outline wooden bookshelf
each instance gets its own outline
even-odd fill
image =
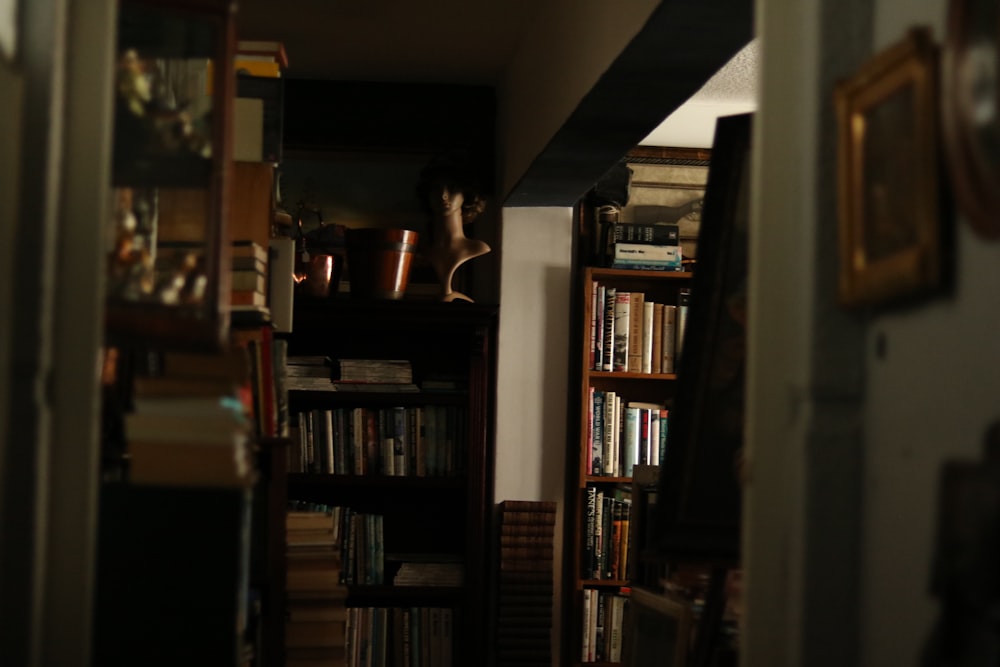
[[[588,267],[583,270],[579,293],[583,302],[577,310],[581,315],[577,344],[580,384],[577,397],[579,418],[576,437],[571,441],[566,540],[567,608],[565,633],[567,665],[606,665],[619,664],[610,654],[610,642],[606,640],[598,650],[593,637],[597,612],[586,618],[595,604],[606,605],[605,612],[610,619],[611,600],[632,585],[638,554],[630,537],[632,526],[625,522],[609,535],[588,541],[588,523],[588,497],[596,503],[603,495],[606,509],[615,512],[614,503],[619,503],[618,512],[605,527],[613,524],[614,520],[632,516],[631,505],[636,499],[633,494],[631,472],[623,464],[611,469],[595,470],[592,456],[595,436],[592,409],[594,392],[615,393],[625,406],[630,402],[641,402],[669,407],[674,395],[677,377],[676,372],[646,372],[599,370],[595,368],[596,358],[591,353],[593,344],[599,343],[597,336],[591,337],[592,327],[605,323],[602,305],[594,306],[592,286],[614,287],[618,292],[642,292],[645,301],[677,306],[681,289],[690,288],[693,274],[688,272],[648,271]],[[612,537],[613,548],[606,548],[599,567],[594,552],[599,543],[607,544]],[[634,464],[654,464],[649,455],[633,458]],[[613,443],[623,457],[623,432]],[[607,566],[616,549],[618,556],[613,568]],[[608,621],[601,633],[610,633],[612,624]],[[601,452],[604,456],[609,442],[602,442]],[[597,522],[598,507],[593,507],[593,520]]]
[[[345,507],[381,516],[383,554],[444,554],[460,563],[464,572],[461,586],[393,585],[399,559],[383,560],[384,580],[373,584],[350,583],[346,603],[349,608],[372,607],[392,610],[421,608],[452,609],[451,665],[486,664],[488,585],[488,565],[494,477],[494,402],[497,308],[480,304],[362,300],[345,297],[296,303],[293,332],[287,336],[290,357],[321,354],[336,359],[405,359],[411,362],[414,385],[438,372],[461,379],[461,391],[365,392],[288,391],[292,424],[300,411],[350,410],[356,407],[382,409],[400,406],[413,411],[432,405],[462,411],[464,428],[455,434],[456,456],[462,465],[436,476],[418,476],[413,468],[400,475],[385,474],[376,461],[368,461],[365,475],[331,470],[333,464],[317,461],[304,471],[287,474],[288,499]],[[293,456],[297,456],[298,433],[293,433]]]

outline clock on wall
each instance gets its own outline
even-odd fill
[[[1000,5],[992,0],[951,0],[949,7],[947,35],[942,57],[942,116],[945,151],[952,185],[959,207],[974,230],[983,238],[1000,239],[1000,86],[998,80],[1000,69]]]

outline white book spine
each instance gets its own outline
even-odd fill
[[[647,374],[652,373],[654,315],[655,303],[648,301],[643,304],[643,340],[641,363],[641,372]]]

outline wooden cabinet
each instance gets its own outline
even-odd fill
[[[231,122],[236,78],[232,71],[235,3],[228,0],[123,0],[119,10],[112,158],[113,214],[108,222],[107,287],[107,333],[114,344],[131,344],[136,340],[163,347],[218,349],[225,339],[228,322],[228,258],[225,229],[227,197],[231,157]]]
[[[578,437],[571,444],[570,508],[566,551],[569,580],[567,648],[568,664],[594,663],[607,664],[621,661],[611,639],[614,625],[621,623],[613,608],[623,604],[615,599],[631,581],[638,555],[629,549],[629,511],[632,501],[632,474],[635,465],[656,465],[665,442],[667,412],[673,398],[677,377],[672,366],[653,362],[652,355],[663,354],[664,340],[673,337],[675,350],[677,321],[683,319],[683,298],[692,281],[691,272],[643,271],[586,267],[580,291],[584,300],[578,345],[580,372]],[[630,311],[638,304],[660,304],[649,309],[661,314],[665,306],[674,306],[673,331],[665,333],[663,314],[657,336],[651,320],[641,324],[638,332],[631,326],[627,342],[603,345],[603,338],[610,332],[605,319],[613,314],[603,300],[614,290],[615,297],[630,293]],[[628,370],[604,370],[604,353],[627,355],[624,343],[633,347],[642,338],[656,343],[645,347],[650,361]],[[621,333],[621,318],[615,325]]]
[[[344,448],[347,462],[365,456],[364,467],[344,467],[333,459],[292,462],[305,471],[288,474],[288,499],[352,508],[352,512],[380,516],[381,534],[370,547],[375,553],[379,574],[366,581],[359,569],[349,584],[347,607],[387,609],[388,644],[403,630],[393,622],[393,610],[447,609],[451,619],[450,664],[442,652],[439,665],[487,664],[488,562],[494,473],[494,400],[497,308],[478,304],[396,301],[369,301],[346,298],[296,304],[294,331],[288,338],[290,365],[297,357],[322,355],[335,359],[389,359],[410,361],[416,391],[343,391],[299,390],[289,384],[289,406],[294,424],[298,413],[349,419],[358,411],[376,415],[395,409],[411,417],[445,413],[456,426],[447,465],[416,465],[417,450],[405,450],[409,465],[391,471],[376,451],[355,451],[343,431],[331,436],[330,447]],[[400,585],[394,581],[403,563],[442,560],[460,564],[461,582],[448,585]],[[428,381],[437,379],[454,387],[431,391]],[[345,577],[351,564],[343,562]]]

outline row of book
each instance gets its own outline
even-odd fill
[[[393,392],[414,392],[420,390],[413,382],[412,364],[407,360],[333,359],[319,355],[307,355],[288,358],[287,374],[289,379],[289,388],[294,390],[315,391],[370,391]]]
[[[624,399],[620,393],[612,390],[600,390],[590,386],[589,391],[588,420],[591,436],[591,449],[586,469],[593,475],[631,478],[633,467],[638,464],[659,465],[666,451],[669,422],[669,410],[662,404]]]
[[[581,578],[599,580],[625,580],[629,578],[628,566],[631,525],[631,493],[625,490],[606,491],[589,485],[585,492],[584,523],[583,532],[585,541],[582,553]]]
[[[467,411],[459,406],[427,405],[383,407],[362,406],[306,410],[295,413],[291,436],[298,446],[289,449],[289,471],[294,472],[358,475],[412,476],[423,477],[461,475],[465,467],[464,438]]]
[[[500,545],[497,632],[497,666],[502,667],[517,665],[521,667],[551,666],[551,639],[553,607],[553,536],[556,519],[556,503],[551,501],[533,501],[507,500],[499,504]]]
[[[583,589],[583,624],[581,662],[586,663],[600,663],[621,662],[623,643],[623,623],[628,603],[628,596],[622,592],[593,589]]]
[[[347,610],[346,667],[451,667],[454,660],[455,611],[448,607],[352,607]]]
[[[685,288],[679,290],[677,304],[659,303],[647,298],[643,292],[637,290],[627,291],[592,280],[591,288],[590,349],[590,370],[654,374],[675,372],[681,352],[691,290]]]

